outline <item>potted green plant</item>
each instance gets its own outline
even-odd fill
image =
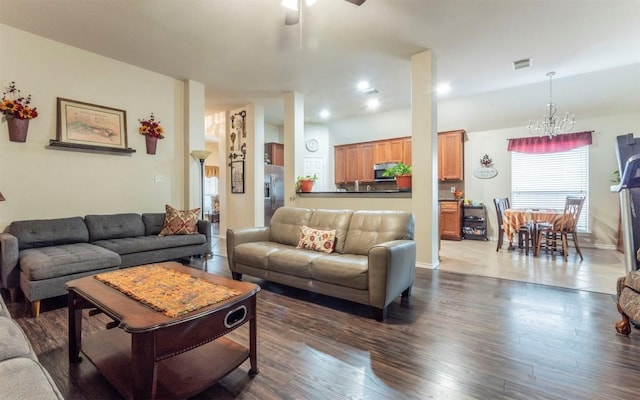
[[[297,179],[296,184],[296,191],[303,192],[311,192],[314,184],[318,179],[317,175],[315,174],[313,175],[299,176],[295,179]]]
[[[398,190],[403,191],[410,191],[412,184],[412,168],[411,166],[401,162],[398,162],[395,166],[387,168],[383,173],[383,176],[388,177],[395,177]]]

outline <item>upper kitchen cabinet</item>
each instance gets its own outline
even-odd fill
[[[408,165],[412,165],[412,142],[411,137],[407,137],[402,140],[402,162]]]
[[[464,177],[464,130],[454,130],[456,131],[438,132],[438,175],[439,181],[462,181]]]
[[[265,156],[270,162],[270,164],[284,166],[284,145],[280,143],[270,142],[265,144]]]
[[[345,145],[335,145],[334,159],[335,183],[351,183],[357,180],[364,182],[373,182],[374,178],[374,165],[379,163],[394,162],[402,162],[411,165],[411,136],[391,139],[356,143]]]
[[[335,146],[334,151],[334,164],[335,182],[340,183],[353,182],[359,179],[359,147],[356,143],[351,145],[347,145]]]
[[[362,181],[373,181],[374,177],[373,168],[372,166],[376,163],[375,159],[376,147],[373,143],[363,143],[359,145],[359,170],[358,179]]]

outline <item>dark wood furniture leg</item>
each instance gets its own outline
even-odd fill
[[[232,279],[236,280],[237,281],[241,281],[242,277],[243,274],[241,273],[236,272],[232,272]]]
[[[382,308],[372,307],[373,316],[377,321],[382,322],[386,319],[387,315],[387,307]]]
[[[250,322],[250,363],[251,367],[248,373],[250,377],[256,376],[259,372],[257,364],[257,305],[256,296],[252,296],[251,301],[251,306],[253,310],[253,317]]]
[[[76,364],[82,362],[82,357],[80,357],[82,324],[82,308],[78,307],[79,298],[77,297],[75,292],[72,289],[68,294],[68,343],[69,341],[68,349],[69,364]]]
[[[133,393],[135,399],[156,399],[157,370],[154,351],[155,347],[155,335],[152,330],[151,332],[137,333],[131,335],[131,357],[132,367]]]

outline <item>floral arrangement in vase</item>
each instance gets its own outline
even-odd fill
[[[16,88],[16,83],[12,81],[3,94],[2,100],[0,104],[0,110],[7,120],[13,118],[27,120],[36,118],[38,114],[36,107],[31,107],[31,97],[30,93],[27,97],[22,96],[20,90]]]
[[[164,128],[160,125],[160,121],[156,121],[153,113],[151,113],[149,119],[143,120],[144,119],[139,119],[140,124],[139,131],[141,135],[153,137],[160,139],[164,139]]]

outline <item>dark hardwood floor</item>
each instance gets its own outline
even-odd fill
[[[616,334],[614,324],[619,318],[612,295],[433,270],[418,269],[410,305],[402,305],[399,298],[390,306],[387,320],[383,324],[371,319],[368,307],[247,277],[251,281],[259,283],[263,289],[258,295],[258,365],[261,373],[252,379],[248,377],[248,361],[217,384],[194,398],[201,399],[551,399],[637,399],[640,392],[640,330],[634,330],[629,337]],[[115,399],[120,397],[87,360],[78,365],[69,365],[67,359],[67,327],[66,298],[43,300],[41,317],[31,319],[28,306],[21,300],[7,306],[29,337],[41,361],[50,373],[67,399]],[[215,256],[207,262],[207,271],[230,277],[225,257]],[[84,336],[103,328],[108,318],[100,316],[85,317]],[[248,328],[246,324],[229,336],[243,343],[248,343]],[[193,258],[190,265],[201,268],[203,261]]]

